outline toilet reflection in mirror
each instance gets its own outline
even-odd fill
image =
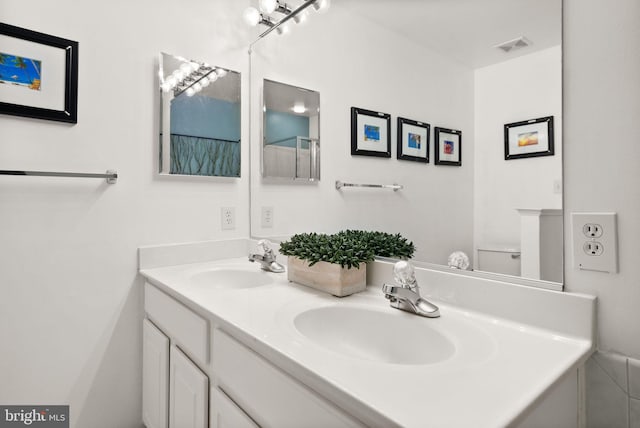
[[[160,56],[159,72],[161,95],[160,118],[161,116],[159,174],[175,175],[240,177],[241,110],[240,105],[240,73],[224,68],[186,59],[163,52]]]
[[[265,79],[263,89],[263,130],[262,175],[266,178],[274,178],[313,181],[320,180],[319,130],[320,110],[319,96],[318,92],[289,85]]]

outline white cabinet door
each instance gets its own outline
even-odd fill
[[[211,388],[211,424],[210,428],[259,428],[249,416],[244,413],[226,394],[217,388]]]
[[[168,428],[168,396],[169,374],[169,339],[146,318],[143,322],[143,421],[147,428]]]
[[[170,375],[169,412],[170,428],[207,428],[208,422],[208,377],[173,344],[170,351]]]

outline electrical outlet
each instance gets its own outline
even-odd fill
[[[583,233],[586,237],[591,238],[598,238],[603,235],[602,234],[602,230],[603,230],[601,225],[593,223],[587,223],[583,225]]]
[[[262,228],[271,228],[273,227],[274,219],[274,214],[273,207],[262,207],[261,214],[261,224]]]
[[[617,255],[617,225],[615,213],[572,213],[572,233],[574,264],[575,268],[583,270],[589,270],[613,273],[617,272],[618,268]]]
[[[583,250],[587,255],[592,256],[601,256],[604,252],[604,246],[600,243],[596,241],[588,241],[583,244]]]
[[[235,229],[235,208],[231,207],[221,207],[221,230],[231,230]]]

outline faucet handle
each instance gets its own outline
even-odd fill
[[[259,248],[262,248],[264,257],[269,260],[271,259],[275,260],[275,255],[273,250],[271,247],[272,243],[269,240],[265,239],[260,239],[257,244]]]
[[[270,251],[272,251],[271,248],[271,243],[269,240],[265,239],[262,239],[257,242],[257,246],[263,250],[266,253]]]
[[[412,288],[416,286],[417,282],[415,276],[415,270],[413,266],[410,262],[402,260],[397,262],[394,266],[393,271],[394,275],[394,279],[401,285],[406,288]]]

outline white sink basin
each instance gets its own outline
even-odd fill
[[[245,270],[240,268],[236,269],[232,268],[213,268],[203,271],[197,272],[189,276],[189,280],[193,285],[214,288],[220,288],[239,289],[257,287],[272,283],[273,281],[269,273],[261,270]]]
[[[434,364],[451,358],[457,349],[454,343],[444,334],[428,325],[438,320],[423,319],[414,315],[395,312],[397,310],[389,308],[390,313],[353,306],[331,306],[307,310],[294,317],[294,325],[299,332],[314,342],[332,351],[356,358],[384,363],[414,365]]]

